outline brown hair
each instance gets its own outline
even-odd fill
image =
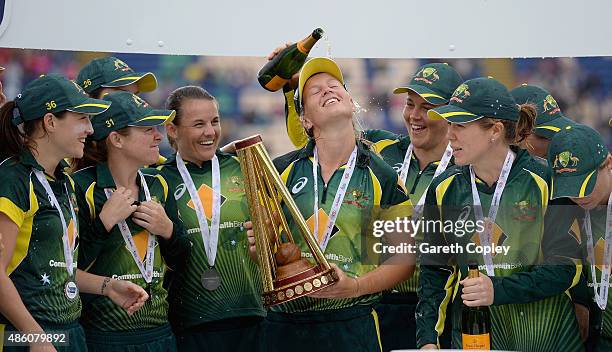
[[[0,158],[3,160],[7,158],[19,156],[26,149],[36,150],[37,146],[34,140],[34,134],[40,127],[46,137],[47,131],[44,125],[42,117],[37,119],[25,121],[19,126],[15,126],[12,122],[15,109],[19,109],[14,101],[7,101],[0,109]],[[52,114],[59,119],[64,118],[66,111]]]
[[[107,162],[108,157],[108,153],[107,142],[108,137],[100,141],[96,141],[88,137],[85,142],[84,151],[83,157],[79,159],[73,159],[71,165],[74,171],[87,167]],[[129,133],[129,126],[124,128],[116,131],[118,133],[126,137]]]
[[[522,104],[520,107],[519,117],[517,122],[506,120],[487,117],[476,120],[483,129],[490,129],[495,123],[500,122],[503,124],[505,133],[504,138],[507,143],[511,145],[520,143],[526,139],[531,134],[535,124],[536,114],[537,114],[535,106],[531,104]]]
[[[182,116],[182,102],[186,99],[202,99],[212,101],[218,106],[218,102],[215,97],[202,87],[196,86],[184,86],[174,90],[167,99],[165,103],[165,108],[169,110],[176,110],[176,115],[172,123],[178,127],[180,120]],[[176,142],[169,136],[167,136],[170,144],[175,150],[177,149]]]

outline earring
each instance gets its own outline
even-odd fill
[[[493,139],[492,137],[490,140],[490,143],[494,143],[495,141],[494,137]]]

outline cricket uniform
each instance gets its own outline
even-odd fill
[[[78,351],[86,348],[83,330],[77,321],[81,313],[82,304],[78,295],[72,300],[65,295],[65,286],[70,277],[67,271],[62,242],[63,230],[58,211],[52,204],[45,190],[34,174],[34,170],[44,171],[30,152],[26,150],[18,157],[12,157],[3,161],[0,165],[0,211],[18,226],[19,230],[13,255],[7,268],[7,272],[28,311],[46,332],[59,331],[68,331],[70,346],[55,347],[60,351]],[[72,234],[76,226],[77,234],[81,226],[71,219],[70,201],[76,209],[74,194],[74,181],[62,170],[69,165],[62,162],[57,168],[54,176],[45,175],[59,203],[68,227],[68,233]],[[0,317],[0,329],[7,331],[17,331],[4,316]],[[74,249],[73,267],[76,272],[79,239],[77,239]],[[5,347],[5,351],[27,351],[28,347]]]
[[[358,277],[375,269],[379,264],[375,258],[366,258],[367,248],[372,239],[369,224],[376,219],[391,219],[412,215],[403,183],[398,182],[398,175],[377,156],[372,153],[364,143],[358,141],[355,167],[339,211],[337,218],[324,254],[329,262],[337,264],[348,276]],[[381,298],[379,293],[354,298],[338,299],[317,299],[306,296],[274,307],[268,315],[268,325],[266,329],[266,348],[270,350],[283,350],[288,344],[300,351],[312,350],[365,351],[380,350],[380,335],[376,311],[372,307]],[[275,159],[274,163],[298,207],[310,227],[314,229],[313,164],[314,142],[310,141],[305,147]],[[332,204],[346,166],[341,166],[325,184],[319,172],[317,174],[319,187],[319,242],[323,241],[324,230]],[[302,255],[308,259],[310,253],[305,242],[298,236],[295,243],[302,249]],[[298,231],[294,221],[288,215],[289,227],[294,231]]]
[[[112,302],[111,298],[95,295],[83,295],[84,306],[81,321],[85,329],[90,350],[119,350],[158,351],[175,350],[176,344],[168,322],[167,290],[162,286],[167,269],[177,269],[180,265],[180,260],[190,251],[190,244],[185,237],[183,228],[176,214],[176,210],[166,207],[166,212],[173,223],[172,237],[168,240],[155,236],[154,257],[152,279],[151,283],[146,282],[125,241],[118,225],[107,231],[99,217],[104,205],[108,200],[106,190],[115,191],[116,186],[107,164],[100,164],[77,171],[74,175],[77,191],[77,198],[79,206],[79,222],[82,228],[81,243],[81,260],[78,267],[90,273],[115,279],[130,281],[146,289],[151,294],[145,305],[130,317],[126,310]],[[149,189],[151,200],[166,206],[168,196],[168,185],[162,176],[151,174],[154,170],[144,170],[143,175]],[[125,220],[136,247],[138,258],[142,263],[146,261],[149,232],[137,224],[130,217]],[[139,185],[138,201],[143,202],[147,200],[139,176],[136,181]]]
[[[498,246],[508,246],[508,254],[497,254],[492,257],[495,276],[491,277],[494,290],[494,301],[490,308],[492,327],[492,349],[531,351],[579,351],[583,348],[573,312],[572,301],[565,291],[578,283],[580,269],[571,258],[576,254],[570,250],[566,251],[568,236],[550,231],[544,231],[545,213],[549,198],[548,171],[523,150],[515,149],[516,156],[500,201],[499,211],[493,225],[492,242]],[[453,319],[453,348],[461,348],[461,288],[456,283],[467,276],[467,264],[471,259],[483,264],[483,254],[471,253],[445,254],[421,254],[421,274],[419,288],[420,301],[417,308],[417,345],[422,346],[429,343],[436,343],[446,319]],[[426,220],[475,221],[469,166],[450,168],[434,180],[427,193],[425,215]],[[469,243],[480,244],[479,235],[475,231],[459,235],[456,231],[425,231],[424,242],[430,246],[447,246],[456,244],[466,249]],[[484,214],[488,213],[495,187],[490,187],[477,178],[476,183]],[[445,311],[452,303],[454,311],[449,318]]]
[[[235,156],[217,151],[216,155],[219,162],[221,199],[219,232],[216,258],[214,266],[220,277],[220,286],[212,290],[204,289],[201,278],[202,274],[210,269],[193,201],[178,170],[175,157],[171,157],[166,163],[158,168],[168,182],[170,195],[177,208],[193,247],[184,269],[173,274],[169,289],[170,319],[177,336],[179,350],[205,349],[209,346],[214,346],[214,351],[247,351],[258,350],[263,318],[267,314],[262,306],[261,289],[261,280],[257,264],[249,257],[246,230],[243,225],[250,217],[245,192],[244,180],[238,160]],[[184,161],[200,197],[209,226],[211,222],[213,193],[211,161],[205,161],[201,167],[191,162]]]

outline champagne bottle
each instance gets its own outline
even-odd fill
[[[491,350],[491,331],[490,312],[488,306],[470,307],[464,305],[462,309],[462,345],[464,350]],[[470,262],[468,266],[468,278],[479,278],[479,273],[478,266],[476,262]]]
[[[258,73],[258,80],[262,87],[273,92],[278,90],[284,86],[290,80],[293,75],[299,71],[305,62],[309,52],[315,44],[323,35],[323,29],[317,28],[309,36],[298,42],[284,49],[265,65]]]

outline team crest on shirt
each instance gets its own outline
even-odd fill
[[[243,178],[239,176],[232,176],[226,179],[228,180],[226,181],[228,192],[233,193],[244,193],[245,191],[245,187]]]
[[[329,218],[328,214],[320,207],[318,210],[318,229],[317,240],[320,245],[322,243],[325,235],[326,228]],[[306,222],[310,230],[314,235],[314,228],[315,220],[314,213]],[[337,233],[339,232],[339,228],[334,224],[330,237],[330,239]]]
[[[469,86],[464,83],[457,87],[452,96],[450,100],[450,102],[457,102],[462,103],[464,99],[468,98],[471,94],[469,91]]]
[[[492,245],[497,246],[502,246],[505,241],[506,241],[508,237],[505,233],[497,223],[493,223],[492,236]],[[471,238],[472,242],[479,246],[481,245],[480,242],[479,233],[476,232]],[[493,257],[498,253],[493,253],[492,255]]]
[[[560,109],[557,102],[556,101],[551,95],[547,95],[544,100],[543,103],[543,108],[544,112],[546,112],[550,115],[552,115],[560,111]]]
[[[522,200],[514,203],[512,210],[512,219],[519,221],[525,221],[532,222],[536,220],[537,207],[533,206],[526,200]]]
[[[346,192],[343,202],[343,204],[353,205],[361,209],[367,208],[366,207],[366,205],[369,199],[368,195],[364,195],[363,191],[360,190],[355,188],[355,189]]]
[[[422,69],[417,73],[415,78],[413,79],[416,81],[420,81],[430,85],[434,83],[435,81],[439,80],[439,76],[436,69],[432,67],[427,67]]]
[[[198,189],[198,194],[203,206],[205,214],[209,221],[212,217],[212,211],[213,189],[206,184],[202,184]],[[195,210],[195,206],[192,199],[189,199],[186,205],[191,208]],[[221,194],[221,201],[220,203],[222,207],[225,201],[226,201],[226,197]]]
[[[568,172],[577,172],[577,166],[580,160],[579,158],[575,156],[569,151],[564,151],[555,156],[553,164],[553,168],[557,174]]]
[[[123,71],[126,72],[131,71],[131,69],[126,63],[119,59],[116,59],[114,62],[115,70]]]

